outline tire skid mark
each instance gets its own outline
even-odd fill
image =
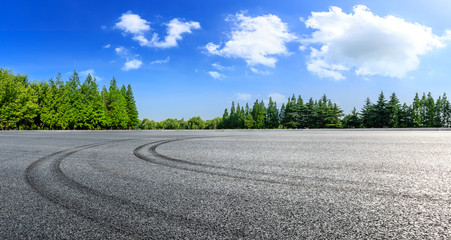
[[[323,178],[300,176],[295,177],[274,173],[266,173],[258,171],[249,170],[245,170],[237,168],[220,166],[209,164],[187,161],[189,160],[178,159],[163,155],[156,151],[157,147],[168,143],[192,139],[192,137],[187,139],[181,139],[169,140],[158,143],[148,143],[138,147],[134,151],[135,156],[145,161],[165,166],[194,172],[227,177],[271,183],[292,185],[299,186],[299,183],[296,183],[271,179],[271,177],[278,177],[283,178],[286,180],[305,180],[307,179],[319,181],[330,181],[330,180],[350,183],[354,183],[356,182],[345,180],[338,180]],[[229,173],[231,171],[241,174],[241,175]],[[148,156],[150,153],[153,157]],[[255,178],[256,174],[259,178]],[[209,169],[214,171],[207,171]],[[253,177],[250,176],[252,173]]]
[[[220,226],[212,226],[212,223],[206,223],[196,219],[190,219],[184,216],[171,214],[159,209],[142,205],[126,199],[104,193],[89,187],[78,182],[65,175],[61,168],[61,164],[64,159],[69,156],[80,151],[112,143],[134,140],[132,139],[125,139],[127,140],[110,141],[106,143],[98,143],[81,146],[66,150],[59,151],[39,159],[31,164],[25,171],[25,177],[26,183],[32,187],[37,193],[51,202],[63,207],[79,216],[97,223],[114,231],[134,238],[149,239],[160,229],[151,229],[147,228],[149,223],[143,220],[153,219],[153,225],[157,227],[160,222],[169,220],[172,224],[194,230],[191,232],[201,231],[205,231],[214,229],[216,234],[221,232]],[[80,192],[81,194],[77,193],[78,198],[74,199],[57,191],[52,191],[52,186],[48,186],[40,177],[38,168],[44,167],[49,164],[49,171],[51,180],[63,185],[72,191]],[[84,201],[93,200],[101,204],[99,206],[111,207],[110,215],[103,214],[106,210],[88,206]],[[132,220],[133,224],[128,224],[120,221],[127,217],[131,210],[135,215]],[[229,232],[226,236],[230,236]],[[81,199],[86,197],[86,200]]]
[[[113,170],[103,166],[93,159],[91,157],[88,161],[89,166],[93,169],[100,173],[108,175],[115,178],[118,178],[129,181],[143,181],[143,179],[142,178],[134,177],[133,175],[125,174],[122,173],[118,171],[113,171]],[[168,141],[166,140],[158,140],[160,141],[155,141],[149,144],[155,144],[164,141]],[[91,156],[97,157],[99,153],[93,153]],[[113,146],[108,147],[112,149]]]
[[[440,201],[449,202],[449,199],[437,197],[431,194],[418,194],[406,192],[400,192],[389,189],[372,189],[368,187],[376,187],[379,185],[346,180],[339,180],[327,178],[310,177],[302,176],[289,176],[275,173],[267,173],[255,171],[249,171],[241,169],[218,166],[214,165],[188,161],[189,160],[178,159],[163,155],[157,152],[157,148],[162,145],[173,142],[201,138],[203,137],[196,137],[194,138],[175,139],[165,141],[158,143],[148,143],[137,147],[134,151],[135,156],[145,161],[156,164],[172,168],[199,173],[242,180],[249,180],[251,181],[286,185],[296,187],[301,187],[305,186],[321,188],[343,192],[368,193],[378,195],[433,201]],[[347,183],[347,186],[340,186],[334,185],[338,182]],[[299,182],[299,180],[311,180],[308,182]],[[325,184],[330,182],[332,185]],[[274,179],[276,177],[283,179]]]

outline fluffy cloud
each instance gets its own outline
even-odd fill
[[[170,57],[168,56],[167,58],[153,61],[149,64],[161,64],[168,63],[170,61]]]
[[[128,13],[121,14],[123,15],[119,18],[120,21],[116,23],[115,27],[119,29],[124,31],[124,33],[128,33],[136,35],[142,35],[151,29],[150,27],[150,23],[143,19],[138,15],[134,14],[130,11],[126,12]]]
[[[123,71],[128,71],[133,69],[137,69],[141,67],[142,63],[143,62],[137,59],[130,59],[132,60],[127,60],[122,68]]]
[[[407,22],[402,18],[391,16],[382,17],[375,15],[365,6],[359,5],[354,7],[353,13],[347,14],[337,7],[331,7],[328,12],[315,12],[305,21],[306,27],[314,29],[311,38],[302,40],[304,45],[319,44],[319,48],[310,47],[310,57],[307,63],[307,69],[321,77],[332,78],[336,80],[346,79],[342,73],[353,70],[359,76],[377,75],[401,78],[405,77],[407,72],[417,69],[420,63],[419,56],[423,55],[434,49],[444,47],[445,41],[450,39],[451,32],[447,31],[444,36],[438,36],[432,33],[432,29],[421,24]],[[302,50],[306,46],[301,46]]]
[[[110,48],[112,46],[109,44],[107,44],[103,47],[106,48]]]
[[[82,71],[78,74],[83,77],[87,77],[88,75],[89,74],[98,81],[101,81],[102,79],[101,77],[97,76],[94,69],[87,69],[89,70]]]
[[[215,79],[221,79],[225,78],[225,75],[222,74],[218,72],[214,71],[209,71],[209,73],[208,71],[209,75]]]
[[[176,19],[172,19],[167,25],[167,35],[164,40],[165,41],[160,41],[158,34],[154,33],[154,34],[151,41],[150,40],[150,45],[153,46],[163,48],[168,48],[178,46],[177,41],[182,39],[182,34],[188,33],[192,33],[190,29],[200,29],[200,25],[199,22],[189,21],[191,22],[181,22],[180,20]]]
[[[245,101],[249,101],[251,98],[252,97],[251,94],[245,93],[237,93],[236,96],[237,100]]]
[[[133,40],[138,41],[141,46],[155,47],[160,48],[166,48],[175,47],[178,45],[177,41],[182,40],[182,35],[186,33],[192,33],[191,29],[199,29],[200,27],[199,22],[189,21],[191,22],[183,22],[176,18],[172,19],[167,25],[167,34],[164,39],[165,40],[160,40],[158,33],[153,33],[153,37],[149,40],[146,36],[146,32],[147,33],[151,30],[150,23],[143,19],[138,15],[130,12],[125,13],[119,18],[119,22],[116,23],[116,28],[123,30],[124,34],[131,34]]]
[[[287,24],[281,21],[279,17],[270,14],[256,17],[248,17],[241,14],[236,14],[235,18],[228,18],[227,21],[233,21],[235,28],[230,34],[230,38],[221,49],[220,45],[212,43],[208,43],[205,47],[210,54],[218,55],[226,57],[243,58],[249,66],[260,64],[274,68],[277,61],[276,55],[288,55],[289,53],[285,45],[289,42],[295,40],[296,38],[292,33],[288,32]]]

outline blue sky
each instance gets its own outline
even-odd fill
[[[319,98],[325,93],[348,113],[355,107],[359,110],[368,96],[375,102],[381,90],[388,97],[394,91],[403,102],[411,103],[416,92],[431,92],[435,98],[445,92],[451,95],[451,47],[451,5],[447,0],[347,1],[261,1],[171,1],[29,1],[2,1],[3,12],[0,16],[0,67],[9,69],[16,73],[26,73],[32,81],[47,80],[60,72],[66,81],[71,72],[90,73],[96,77],[100,86],[107,85],[114,75],[119,84],[132,84],[141,119],[188,118],[199,115],[206,120],[222,115],[223,111],[233,101],[243,104],[260,99],[266,100],[272,95],[279,105],[294,93],[305,98]]]

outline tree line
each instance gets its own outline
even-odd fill
[[[352,113],[345,116],[342,121],[345,128],[407,128],[430,127],[438,128],[451,126],[451,106],[447,98],[446,93],[434,100],[430,91],[426,96],[425,92],[420,99],[418,92],[410,105],[403,103],[402,105],[394,92],[387,101],[382,91],[381,92],[376,103],[372,103],[369,98],[366,99],[363,107],[359,113],[354,107]]]
[[[140,129],[273,129],[277,128],[290,129],[329,128],[390,128],[451,127],[451,106],[445,93],[435,101],[431,93],[423,94],[421,98],[417,92],[410,106],[406,103],[401,104],[394,92],[387,100],[382,91],[376,102],[372,103],[368,97],[365,101],[362,109],[358,112],[355,107],[350,114],[344,115],[342,109],[324,94],[318,101],[311,98],[305,102],[301,96],[288,98],[287,103],[278,108],[276,103],[270,98],[267,105],[261,100],[256,100],[251,108],[247,102],[244,107],[232,102],[231,107],[224,110],[224,116],[205,121],[198,116],[187,120],[167,119],[160,122],[145,119],[136,127]]]
[[[132,89],[130,85],[119,88],[114,76],[110,83],[109,90],[105,87],[99,92],[96,80],[89,73],[82,84],[76,70],[65,83],[62,79],[61,74],[58,74],[55,80],[51,79],[47,81],[31,82],[26,75],[17,74],[15,75],[8,70],[0,68],[0,129],[4,130],[13,129],[36,129],[41,130],[50,129],[85,129],[129,129],[136,126],[140,123]]]
[[[88,74],[82,84],[76,70],[67,81],[63,81],[60,73],[56,78],[41,82],[29,81],[27,76],[19,74],[15,75],[8,70],[0,68],[0,129],[4,130],[13,129],[151,129],[269,129],[282,128],[291,129],[322,128],[390,128],[451,127],[451,106],[445,93],[435,100],[430,93],[416,94],[411,104],[401,103],[394,92],[387,100],[382,91],[374,104],[368,97],[364,103],[362,109],[358,112],[355,107],[350,114],[344,115],[342,109],[325,95],[316,100],[311,98],[306,102],[300,95],[296,98],[294,94],[278,109],[277,103],[270,98],[267,105],[261,100],[256,99],[251,108],[247,102],[244,107],[232,102],[230,108],[225,108],[223,116],[205,121],[198,116],[193,117],[186,121],[170,118],[160,122],[156,122],[148,119],[138,120],[138,114],[131,86],[118,87],[115,78],[111,80],[109,88],[104,85],[100,92],[95,78]]]
[[[204,121],[199,117],[194,117],[188,120],[167,119],[160,122],[144,119],[137,128],[144,129],[263,129],[286,128],[338,128],[342,127],[341,122],[342,110],[334,103],[324,95],[321,99],[317,100],[310,99],[306,104],[300,96],[297,98],[293,95],[286,104],[282,104],[280,110],[277,106],[277,103],[270,98],[267,107],[263,100],[256,100],[251,108],[248,103],[244,107],[232,102],[230,110],[226,108],[222,117],[215,118],[211,120]]]

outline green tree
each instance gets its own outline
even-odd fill
[[[193,117],[188,120],[188,129],[204,129],[205,127],[205,123],[201,118],[200,116],[196,116],[198,117]]]
[[[180,127],[180,122],[175,119],[169,118],[161,122],[161,125],[162,129],[179,129]]]
[[[359,128],[361,125],[361,121],[359,117],[355,107],[354,108],[351,114],[346,115],[343,119],[343,127],[346,128]]]
[[[139,123],[138,116],[138,112],[132,89],[130,84],[128,84],[127,89],[125,93],[125,97],[127,105],[128,115],[129,122],[128,123],[128,127],[130,128],[135,126]]]
[[[278,128],[279,124],[279,111],[278,111],[276,102],[273,102],[271,97],[270,96],[268,106],[266,110],[266,127],[269,128]]]
[[[111,127],[114,129],[124,129],[128,127],[129,120],[127,110],[127,103],[124,94],[118,89],[116,80],[115,80],[114,76],[110,83],[109,94],[107,100],[107,107],[109,115],[111,122]]]
[[[375,127],[375,123],[374,125],[375,119],[375,115],[374,106],[371,102],[369,98],[366,98],[364,106],[362,108],[360,115],[361,115],[362,125],[366,128],[371,128]]]
[[[399,127],[399,114],[400,106],[401,108],[400,102],[395,93],[392,93],[391,97],[390,95],[390,99],[387,105],[387,110],[389,118],[388,121],[388,126],[392,128],[396,128]]]
[[[219,117],[209,120],[206,121],[206,125],[205,128],[208,129],[218,129],[222,120],[222,118],[220,117]]]
[[[139,125],[139,129],[148,130],[153,130],[157,129],[157,123],[155,121],[147,119],[148,118],[144,118],[140,123]]]
[[[253,128],[255,121],[253,119],[252,115],[249,113],[246,118],[244,123],[244,127],[247,129],[249,129]]]

